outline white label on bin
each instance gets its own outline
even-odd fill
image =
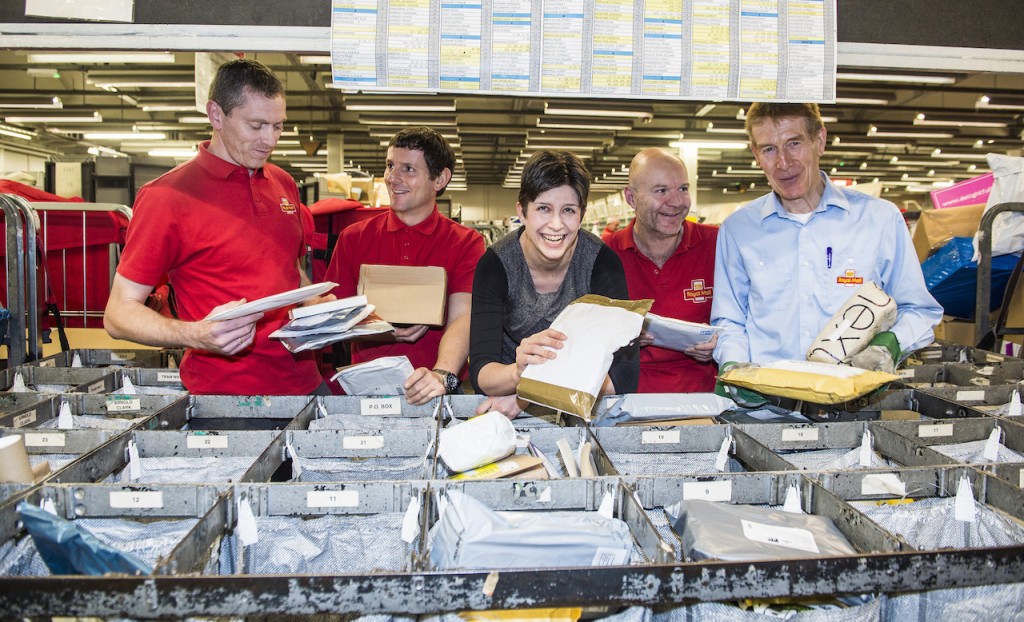
[[[386,398],[363,399],[360,403],[360,414],[364,416],[397,415],[401,414],[401,397],[390,397]]]
[[[1019,472],[1019,486],[1020,488],[1024,488],[1024,468],[1021,468]]]
[[[136,359],[136,353],[128,351],[112,351],[110,354],[110,360],[117,362],[127,361],[131,361]]]
[[[343,437],[343,448],[347,450],[360,449],[383,449],[385,444],[383,435],[361,435],[359,436],[347,436]]]
[[[106,408],[108,412],[129,412],[141,410],[141,400],[138,396],[124,395],[111,395],[106,398]]]
[[[956,392],[955,401],[984,401],[985,397],[985,391],[967,390],[960,390]]]
[[[66,435],[63,433],[26,433],[24,436],[24,443],[26,447],[64,447],[66,444]]]
[[[922,425],[919,427],[918,434],[919,438],[949,437],[953,436],[953,424],[931,424],[927,425]]]
[[[902,378],[915,378],[915,369],[901,369],[896,372]]]
[[[680,441],[680,430],[671,430],[669,431],[646,431],[641,434],[641,444],[678,444]]]
[[[56,367],[56,363],[55,360],[51,359],[47,359],[39,362],[38,365],[40,367]]]
[[[811,442],[819,440],[819,430],[816,428],[809,427],[805,428],[787,428],[782,430],[780,439],[784,442]]]
[[[106,388],[105,383],[103,380],[92,383],[88,388],[87,391],[90,394],[99,394],[104,392]]]
[[[744,536],[749,540],[818,554],[819,550],[810,531],[805,529],[774,526],[741,519]]]
[[[629,551],[622,549],[616,549],[608,547],[597,547],[593,558],[591,562],[591,566],[606,566],[621,565],[625,564]]]
[[[1001,355],[995,354],[986,354],[986,362],[993,363],[997,363],[1002,362],[1006,359]]]
[[[229,446],[229,437],[225,435],[199,434],[188,434],[186,442],[187,449],[227,449]]]
[[[35,422],[37,419],[37,415],[36,410],[32,410],[12,418],[12,426],[16,428],[20,428]]]
[[[725,481],[693,482],[685,482],[683,485],[683,499],[688,500],[693,499],[720,502],[727,502],[731,501],[731,495],[732,483],[730,479]]]
[[[164,383],[180,383],[180,371],[174,371],[172,372],[157,372],[157,382]]]
[[[354,508],[359,506],[359,492],[352,490],[344,490],[340,491],[311,491],[307,492],[307,508],[339,507]]]
[[[130,508],[141,508],[160,509],[164,507],[163,495],[163,491],[119,491],[115,492],[110,492],[110,507],[115,509]]]

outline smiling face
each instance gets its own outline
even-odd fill
[[[750,128],[751,148],[756,160],[785,209],[792,213],[808,213],[816,209],[824,190],[824,183],[819,172],[819,160],[825,149],[826,130],[822,127],[815,135],[809,134],[806,118],[786,116],[766,119]]]
[[[639,153],[631,165],[629,186],[624,190],[625,198],[637,215],[633,230],[640,229],[641,235],[653,238],[671,238],[679,235],[692,204],[686,167],[679,157],[654,149]]]
[[[211,100],[207,105],[207,112],[214,131],[211,140],[209,150],[220,158],[253,170],[260,168],[266,164],[280,137],[286,117],[286,107],[283,95],[269,98],[245,88],[244,102],[226,115],[217,103]]]
[[[444,188],[452,173],[446,168],[434,179],[430,179],[430,172],[422,151],[397,147],[388,147],[384,180],[389,192],[392,210],[408,225],[414,225],[426,218],[432,212],[438,191]]]
[[[571,251],[575,245],[581,225],[582,211],[576,191],[570,185],[561,185],[542,192],[524,208],[521,204],[517,202],[517,213],[524,226],[525,231],[520,239],[528,264],[535,267],[545,264],[560,264],[571,259]]]

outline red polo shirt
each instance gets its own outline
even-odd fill
[[[298,194],[294,181],[281,169],[269,163],[250,176],[247,169],[211,154],[205,142],[196,157],[146,185],[139,191],[118,272],[130,281],[153,286],[167,273],[174,288],[180,320],[201,321],[217,305],[244,298],[250,301],[299,287],[299,276],[295,261],[304,253]],[[257,325],[254,344],[237,356],[223,356],[204,351],[187,350],[180,367],[182,382],[191,393],[254,395],[310,394],[322,381],[310,352],[292,356],[281,343],[267,336],[287,321],[287,309],[266,312]]]
[[[447,296],[456,293],[471,293],[475,268],[485,249],[483,237],[477,232],[440,215],[436,206],[430,216],[416,226],[408,227],[391,211],[347,227],[340,234],[325,279],[340,284],[333,292],[339,298],[356,295],[360,266],[364,264],[380,265],[435,266],[444,267],[447,278]],[[352,347],[352,363],[358,363],[388,356],[407,355],[414,368],[425,367],[430,369],[435,366],[439,345],[444,332],[444,327],[430,327],[424,336],[414,343],[353,342]]]
[[[634,220],[626,227],[616,232],[607,243],[619,256],[625,270],[630,299],[655,299],[651,311],[658,315],[692,322],[709,323],[712,300],[715,256],[718,227],[685,221],[680,245],[661,269],[640,252],[633,239]],[[713,390],[717,368],[713,362],[701,363],[681,352],[652,346],[641,348],[641,367],[638,393],[691,392],[709,392]]]

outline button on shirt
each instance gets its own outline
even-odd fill
[[[724,328],[713,356],[720,364],[728,361],[765,363],[781,359],[804,360],[810,345],[828,321],[864,281],[874,281],[898,303],[897,322],[891,329],[905,354],[933,341],[933,327],[941,320],[942,308],[928,292],[905,222],[894,204],[853,190],[835,187],[823,172],[826,187],[819,205],[805,224],[787,212],[773,192],[757,199],[727,218],[720,229],[716,256],[715,289],[711,318],[713,324]]]

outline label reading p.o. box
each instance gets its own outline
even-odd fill
[[[360,400],[360,415],[365,416],[401,415],[401,397],[388,397],[386,398],[371,398]]]

